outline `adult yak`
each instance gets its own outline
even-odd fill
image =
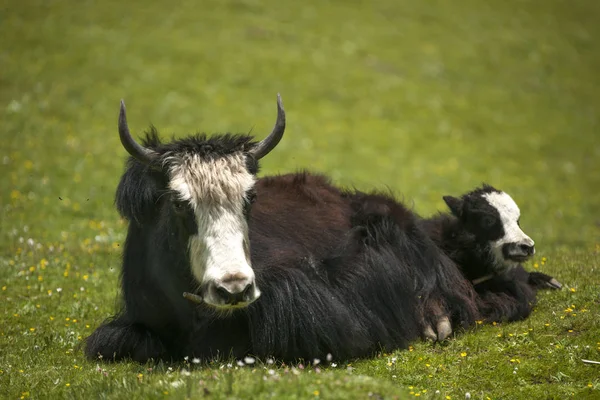
[[[337,359],[347,359],[403,347],[432,328],[447,336],[451,323],[471,325],[477,316],[472,288],[420,226],[418,217],[388,195],[342,191],[331,184],[327,178],[303,172],[257,179],[258,161],[277,145],[285,130],[285,115],[279,96],[277,121],[271,135],[257,143],[249,135],[196,135],[162,144],[153,128],[140,146],[129,134],[123,102],[120,109],[119,132],[122,144],[131,156],[116,193],[116,207],[129,222],[121,275],[123,304],[117,315],[101,325],[86,341],[86,356],[108,360],[128,358],[142,362],[152,359],[180,359],[186,356],[203,358],[252,355],[287,360],[322,358],[330,353]]]

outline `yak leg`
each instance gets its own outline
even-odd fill
[[[85,354],[88,359],[100,359],[108,361],[117,361],[123,359],[129,358],[135,361],[143,363],[151,359],[160,359],[166,354],[166,350],[159,337],[141,324],[129,323],[122,315],[115,319],[103,324],[99,327],[86,339],[85,346]]]
[[[529,285],[537,289],[562,289],[562,284],[554,278],[548,275],[538,272],[530,272],[528,280]]]

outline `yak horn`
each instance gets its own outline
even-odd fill
[[[260,159],[266,155],[272,150],[273,150],[280,141],[284,133],[286,121],[285,120],[285,112],[283,107],[281,98],[280,94],[277,94],[277,119],[274,127],[270,135],[258,143],[250,152],[257,160]]]
[[[130,134],[127,122],[126,115],[125,105],[123,100],[121,100],[118,124],[119,135],[122,144],[129,154],[144,164],[151,164],[158,156],[158,154],[152,150],[146,148],[137,143]]]

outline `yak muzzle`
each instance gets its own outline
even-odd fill
[[[239,276],[242,274],[225,277],[223,280],[208,283],[205,289],[204,302],[209,305],[219,308],[241,308],[247,306],[256,300],[260,296],[260,292],[256,286],[253,277]]]
[[[504,244],[503,249],[503,254],[505,258],[514,261],[519,262],[523,262],[527,260],[535,254],[535,249],[533,240],[529,239],[524,241],[509,243]]]

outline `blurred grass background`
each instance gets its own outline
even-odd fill
[[[119,268],[119,247],[126,231],[111,202],[126,157],[115,132],[119,100],[125,98],[131,131],[138,134],[154,123],[165,138],[197,132],[249,132],[264,138],[275,121],[275,93],[281,92],[289,119],[286,133],[278,148],[262,161],[262,175],[306,168],[329,174],[338,184],[364,189],[388,187],[426,216],[443,207],[442,194],[458,195],[485,181],[511,194],[522,208],[524,230],[536,240],[539,256],[533,264],[567,284],[567,291],[542,295],[538,312],[527,322],[465,335],[442,350],[419,344],[414,352],[400,352],[404,369],[387,375],[389,358],[359,363],[359,381],[337,372],[318,379],[252,386],[262,380],[240,372],[232,385],[209,391],[214,396],[363,397],[369,392],[386,397],[399,393],[460,398],[469,389],[493,398],[599,396],[598,371],[583,366],[576,357],[600,357],[600,330],[593,324],[598,317],[600,223],[600,1],[476,0],[412,2],[402,0],[277,2],[269,0],[181,1],[0,1],[0,206],[0,273],[1,281],[0,392],[12,397],[163,397],[165,392],[183,396],[199,389],[198,382],[167,390],[167,370],[141,382],[139,365],[114,365],[110,381],[84,360],[74,346],[114,310]],[[492,350],[499,361],[507,346],[489,347],[500,329],[545,328],[547,342],[513,342],[515,351],[532,356],[531,376],[517,377],[500,361],[484,373]],[[432,375],[419,369],[423,359],[438,357],[442,366],[450,353],[462,364]],[[572,318],[572,304],[590,310]],[[203,377],[222,376],[210,369],[197,372]],[[321,386],[334,386],[342,378],[340,389],[324,391]],[[410,390],[418,385],[427,392]]]

